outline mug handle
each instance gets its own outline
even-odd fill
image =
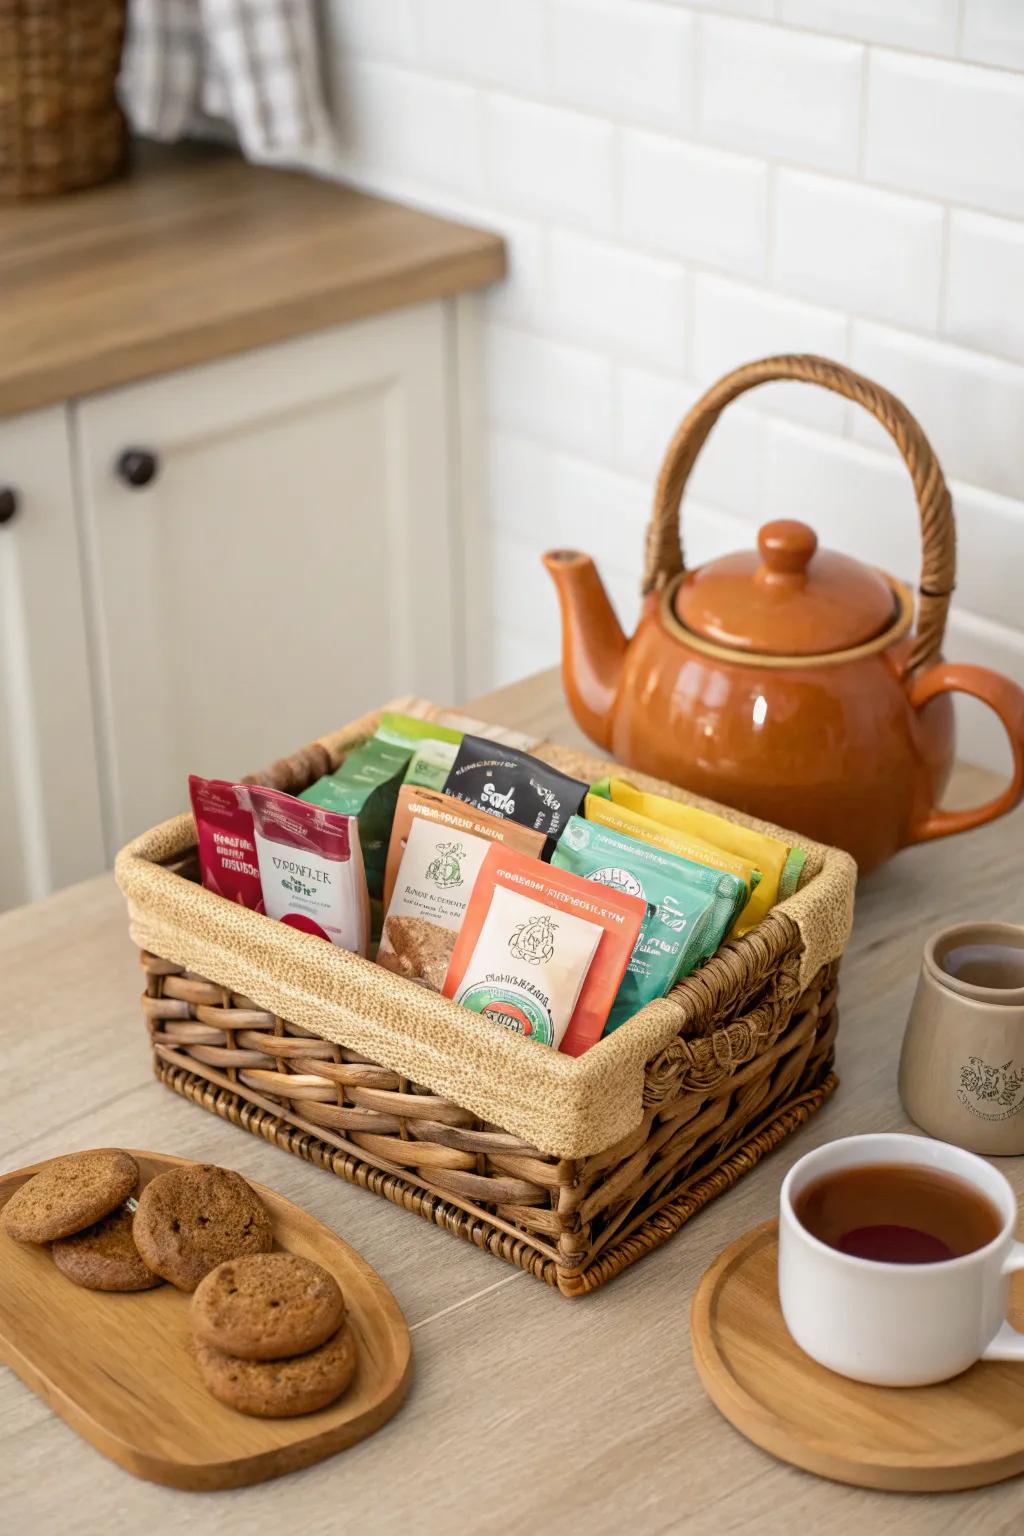
[[[1024,796],[1024,691],[1013,682],[986,668],[967,664],[954,664],[941,661],[916,674],[909,682],[908,695],[911,706],[916,712],[941,693],[959,691],[976,698],[990,707],[1002,721],[1010,741],[1013,758],[1013,770],[1009,784],[999,795],[979,806],[961,810],[929,809],[910,827],[907,842],[913,844],[973,829],[1012,810]]]
[[[1024,1332],[1013,1327],[1008,1321],[1004,1321],[982,1355],[982,1359],[1024,1362]],[[1014,1242],[1002,1267],[1001,1274],[1008,1275],[1024,1269],[1024,1243]]]

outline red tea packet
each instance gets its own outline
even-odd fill
[[[599,1040],[641,930],[646,911],[645,900],[558,869],[497,843],[491,846],[479,870],[445,978],[444,994],[451,998],[476,996],[476,1011],[494,1012],[487,999],[502,994],[529,996],[542,1012],[552,988],[545,983],[545,968],[558,965],[558,913],[562,913],[603,930],[578,991],[572,1013],[558,1049],[576,1057]],[[477,948],[496,890],[524,896],[537,915],[523,915],[509,932],[489,938],[495,952],[482,955]],[[480,978],[468,974],[472,966],[480,970]]]
[[[251,785],[249,793],[253,816],[255,841],[266,914],[290,926],[325,939],[338,946],[365,956],[369,938],[369,900],[356,815],[330,811],[282,792]]]
[[[264,906],[254,836],[253,820],[247,786],[191,775],[189,779],[190,796],[197,829],[199,860],[202,882],[205,887],[231,901],[259,912],[264,912]]]

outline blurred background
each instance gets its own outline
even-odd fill
[[[595,554],[628,628],[636,616],[643,533],[659,462],[674,427],[701,392],[733,365],[774,352],[808,351],[845,361],[899,395],[921,420],[951,482],[959,529],[959,580],[946,653],[1024,678],[1024,5],[1017,0],[438,0],[129,0],[128,11],[108,0],[39,1],[0,38],[0,794],[0,906],[36,897],[105,866],[121,841],[184,806],[187,771],[237,776],[399,693],[458,702],[558,663],[555,596],[538,557],[553,544]],[[684,546],[689,564],[753,543],[759,523],[782,515],[812,522],[822,541],[914,582],[921,548],[911,484],[895,450],[872,420],[838,398],[794,385],[770,385],[729,409],[703,453],[684,502]],[[82,62],[104,54],[121,56],[119,93],[135,135],[166,146],[125,152],[99,84],[85,101]],[[960,757],[999,769],[1008,761],[999,725],[970,703],[960,716]],[[380,205],[347,198],[340,183],[374,194]]]

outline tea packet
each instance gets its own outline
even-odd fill
[[[697,838],[722,854],[730,854],[760,871],[760,878],[752,885],[750,899],[737,920],[735,931],[739,936],[754,927],[774,905],[792,895],[797,888],[806,859],[804,850],[789,846],[781,840],[730,821],[714,813],[656,794],[640,791],[623,778],[611,777],[592,785],[591,797],[613,804],[618,811],[638,814],[681,835]],[[600,812],[592,816],[588,806],[587,819],[605,819]]]
[[[198,851],[201,879],[205,887],[231,901],[259,912],[265,910],[254,838],[253,819],[247,785],[189,775],[190,796],[197,830]]]
[[[504,821],[456,798],[407,783],[400,789],[388,850],[384,881],[384,901],[389,905],[412,824],[417,819],[437,824],[453,837],[477,836],[489,842],[500,842],[539,859],[544,851],[546,840],[544,834],[511,821]]]
[[[252,785],[249,791],[263,898],[267,915],[299,930],[325,939],[338,946],[365,956],[369,937],[369,905],[356,816],[339,814],[278,791]]]
[[[381,898],[388,843],[399,791],[412,754],[412,748],[385,742],[374,735],[353,751],[333,774],[322,777],[301,793],[299,799],[342,816],[356,815],[359,825],[359,837],[370,896]]]
[[[459,750],[457,745],[430,740],[422,743],[414,752],[407,770],[404,782],[409,785],[420,786],[442,791]]]
[[[653,999],[660,997],[716,950],[732,924],[739,905],[746,901],[747,885],[739,876],[710,868],[575,816],[569,823],[552,857],[552,867],[568,870],[592,882],[637,896],[647,904],[643,924],[603,1032],[611,1033]]]
[[[601,927],[564,911],[555,915],[549,907],[518,892],[496,888],[461,984],[453,995],[456,1002],[539,1043],[560,1048],[588,972],[603,935]]]
[[[412,753],[406,770],[404,782],[441,790],[453,765],[464,733],[435,721],[396,713],[384,713],[375,732],[376,738],[396,746],[407,746]]]
[[[423,717],[388,711],[381,715],[374,734],[380,739],[392,745],[404,746],[413,751],[422,741],[434,741],[457,746],[463,738],[463,731]]]
[[[377,958],[382,964],[387,954],[395,950],[395,936],[402,934],[401,919],[416,917],[439,929],[456,933],[461,926],[477,875],[491,844],[486,838],[466,833],[455,835],[443,824],[416,818],[411,825],[384,921]]]
[[[738,877],[744,882],[746,894],[737,911],[735,927],[748,904],[751,891],[761,881],[761,872],[746,861],[719,850],[690,834],[655,821],[625,806],[605,800],[591,793],[587,797],[584,808],[586,819],[620,835],[659,848],[666,853],[712,870]]]
[[[463,738],[453,767],[445,785],[445,792],[492,814],[543,832],[546,839],[545,854],[549,855],[570,817],[578,812],[588,791],[588,786],[529,755],[480,737],[468,735]]]
[[[444,995],[567,1054],[578,1055],[599,1039],[641,929],[646,909],[643,900],[629,893],[600,887],[571,873],[544,864],[499,844],[492,844],[480,868],[445,979]]]

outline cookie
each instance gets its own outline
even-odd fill
[[[139,1173],[137,1162],[125,1151],[106,1149],[79,1153],[53,1160],[14,1192],[0,1214],[0,1223],[8,1234],[19,1241],[43,1243],[66,1237],[94,1224],[122,1204],[135,1188]]]
[[[345,1302],[336,1280],[321,1266],[301,1256],[285,1253],[251,1255],[222,1263],[199,1283],[191,1302],[191,1321],[195,1338],[228,1354],[248,1360],[269,1361],[311,1352],[338,1331],[345,1317]]]
[[[316,1350],[284,1360],[260,1361],[240,1359],[196,1340],[195,1351],[201,1375],[209,1391],[218,1401],[243,1413],[261,1417],[293,1417],[326,1407],[344,1392],[352,1380],[357,1365],[357,1353],[350,1326],[346,1324]]]
[[[54,1242],[51,1251],[56,1267],[70,1280],[86,1289],[110,1292],[131,1292],[145,1290],[163,1283],[161,1277],[149,1270],[139,1254],[132,1235],[133,1209],[126,1203],[86,1230]]]
[[[133,1238],[145,1265],[180,1289],[193,1292],[202,1278],[226,1259],[270,1251],[273,1241],[270,1217],[262,1203],[239,1173],[209,1165],[187,1165],[156,1176],[141,1192],[133,1224]]]

